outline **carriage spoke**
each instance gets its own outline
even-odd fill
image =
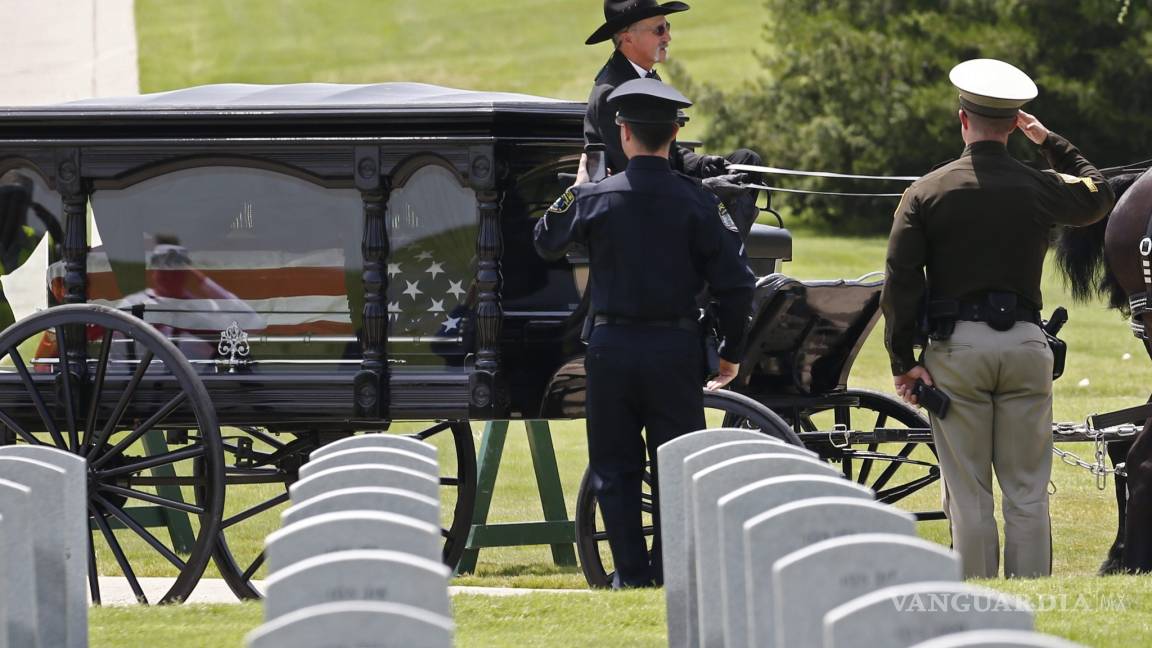
[[[169,508],[196,515],[200,515],[204,513],[204,508],[183,502],[176,501],[156,495],[114,485],[110,484],[101,484],[97,487],[100,490],[143,501]]]
[[[162,408],[151,416],[143,423],[111,448],[92,461],[90,466],[94,469],[98,469],[113,457],[122,452],[150,430],[158,423],[168,416],[178,407],[186,401],[187,396],[184,392],[180,392],[166,403]]]
[[[857,482],[865,486],[873,466],[873,460],[869,459],[865,459],[861,463],[859,475]],[[877,417],[871,429],[873,430],[885,427],[887,420],[887,414],[883,412],[877,412]],[[869,452],[873,452],[877,450],[878,444],[868,444],[868,448]]]
[[[90,398],[89,409],[85,424],[83,442],[81,447],[84,449],[82,454],[87,454],[87,446],[92,440],[92,436],[95,430],[97,410],[102,395],[113,334],[113,329],[105,329],[101,344],[101,349],[95,376],[92,385],[92,391]]]
[[[97,471],[96,476],[102,479],[108,479],[145,470],[186,460],[202,457],[205,453],[205,447],[201,445],[190,446],[190,447],[172,451],[106,470]]]
[[[458,478],[452,477],[446,477],[442,476],[440,479],[440,485],[443,486],[459,487],[461,482]]]
[[[69,444],[68,449],[74,451],[79,448],[79,437],[75,412],[71,376],[71,366],[67,358],[67,341],[64,326],[56,326],[55,331],[57,340],[59,367],[61,368],[60,375],[64,400]]]
[[[918,491],[939,479],[938,474],[932,473],[901,485],[884,491],[878,491],[876,494],[876,501],[883,503],[893,503]]]
[[[17,434],[21,438],[31,445],[45,445],[33,435],[25,430],[20,426],[4,411],[0,409],[0,422]]]
[[[95,501],[124,525],[133,531],[178,569],[183,570],[187,564],[123,510],[113,504],[95,492],[92,496]]]
[[[243,572],[242,577],[245,581],[249,581],[260,567],[265,563],[265,552],[262,550],[247,569]]]
[[[82,453],[85,457],[94,450],[102,447],[110,438],[114,430],[118,427],[127,407],[144,376],[154,356],[150,349],[145,351],[129,383],[125,388],[117,404],[105,426],[100,432],[98,437],[94,440],[92,445],[85,448]]]
[[[900,451],[880,475],[871,487],[876,491],[883,489],[899,469],[902,465],[899,459],[904,459],[908,457],[915,448],[916,444],[912,443],[906,443]]]
[[[99,606],[102,604],[101,597],[94,542],[91,533],[87,534],[88,547],[87,551],[88,571],[88,575],[91,597],[93,605]],[[88,511],[92,517],[99,517],[100,513],[90,506]]]
[[[15,367],[47,431],[51,436],[57,447],[63,449],[67,447],[59,430],[49,412],[17,348],[13,347],[9,353]]]
[[[148,604],[147,598],[118,540],[102,514],[99,510],[93,509],[93,517],[106,541],[130,586],[138,602]],[[95,496],[102,506],[106,504],[99,496]]]
[[[289,501],[289,493],[286,492],[247,509],[237,514],[222,521],[221,526],[222,530],[241,522],[283,503]]]

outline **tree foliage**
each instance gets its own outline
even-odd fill
[[[765,0],[767,54],[761,55],[762,70],[739,88],[690,87],[700,106],[714,117],[706,137],[710,150],[746,146],[760,151],[767,165],[875,175],[919,175],[961,152],[955,90],[948,81],[948,71],[958,62],[973,58],[997,58],[1013,63],[1030,74],[1040,87],[1040,96],[1027,107],[1051,128],[1072,139],[1091,160],[1104,167],[1152,158],[1152,0],[1082,0],[1075,2],[1020,0]],[[847,232],[887,232],[895,199],[816,197],[789,198],[787,208],[813,224]],[[900,183],[770,178],[780,186],[837,191],[901,191]],[[1035,149],[1017,134],[1010,143],[1013,153],[1024,160],[1037,158]]]

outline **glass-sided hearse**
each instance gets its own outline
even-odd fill
[[[0,109],[0,239],[6,271],[12,272],[35,243],[47,258],[26,291],[5,280],[15,310],[30,295],[46,305],[0,333],[0,442],[53,445],[88,458],[92,573],[123,573],[140,595],[139,575],[176,574],[163,601],[186,599],[211,559],[238,595],[257,595],[250,581],[263,573],[259,542],[245,555],[232,539],[288,501],[286,489],[313,448],[352,433],[389,431],[415,435],[440,445],[446,563],[461,556],[475,498],[475,449],[469,421],[576,418],[583,416],[582,342],[586,266],[578,256],[547,263],[532,248],[533,224],[567,185],[582,149],[583,104],[515,94],[462,91],[421,84],[218,85],[123,99],[91,100],[46,107]],[[875,413],[874,427],[927,427],[922,417],[879,395],[846,389],[848,369],[876,318],[879,281],[801,283],[773,273],[791,251],[786,229],[757,226],[747,244],[760,281],[750,349],[737,390],[708,397],[719,423],[750,426],[788,437],[837,425],[851,425],[851,410]],[[904,478],[915,443],[887,455],[872,446],[857,458],[830,434],[821,454],[844,463],[848,475],[902,497],[935,480],[934,467],[918,478]],[[606,576],[593,500],[583,496],[577,522],[585,572],[594,584]]]

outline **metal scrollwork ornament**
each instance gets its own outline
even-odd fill
[[[217,350],[221,357],[218,361],[218,369],[227,367],[228,373],[236,373],[237,369],[247,366],[250,353],[250,347],[248,341],[248,334],[240,328],[237,322],[233,321],[226,329],[221,332]]]

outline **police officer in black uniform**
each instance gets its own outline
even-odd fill
[[[647,586],[662,581],[657,537],[650,563],[641,524],[641,489],[646,459],[642,429],[647,431],[647,454],[653,468],[653,489],[656,493],[656,448],[673,438],[705,427],[701,387],[706,378],[696,296],[707,288],[714,300],[722,343],[719,375],[708,383],[708,389],[718,389],[737,376],[755,277],[747,267],[737,228],[719,200],[700,186],[700,182],[671,170],[668,150],[678,130],[678,109],[692,104],[677,91],[655,79],[638,79],[622,84],[608,99],[617,112],[622,146],[630,159],[626,168],[597,184],[576,185],[559,198],[535,227],[535,245],[544,258],[560,258],[572,244],[586,245],[590,255],[592,329],[585,363],[588,384],[587,417],[590,470],[616,567],[615,587]]]

